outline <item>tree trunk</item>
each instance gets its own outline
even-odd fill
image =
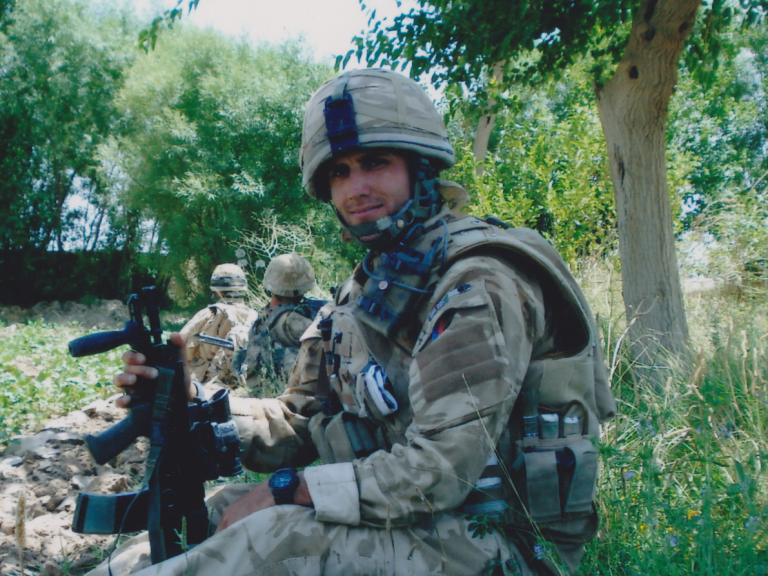
[[[595,85],[599,114],[606,140],[617,209],[621,266],[624,298],[636,375],[647,374],[656,382],[662,382],[667,376],[658,369],[669,367],[669,355],[683,359],[688,356],[688,330],[676,256],[665,157],[665,132],[668,104],[676,85],[678,60],[686,39],[692,28],[700,0],[642,0],[634,21],[629,41],[615,75],[605,86]]]
[[[473,156],[477,162],[482,162],[486,158],[490,136],[497,116],[495,113],[483,115],[478,122],[473,145]],[[495,84],[503,81],[503,72],[504,62],[497,62],[492,68],[492,72],[490,84]],[[484,172],[483,165],[478,165],[476,170],[477,176],[482,176]],[[492,109],[496,103],[492,97],[488,104],[487,109]]]

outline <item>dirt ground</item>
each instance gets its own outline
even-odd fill
[[[129,317],[128,308],[124,302],[117,300],[98,300],[90,305],[74,302],[41,302],[32,307],[27,309],[16,306],[0,306],[0,319],[8,326],[17,323],[21,323],[41,319],[50,324],[68,324],[74,322],[79,322],[87,329],[93,327],[103,330],[111,330],[122,329]],[[164,326],[181,327],[186,319],[183,315],[161,313],[161,318]]]
[[[142,439],[105,466],[95,465],[84,445],[82,436],[100,432],[110,427],[125,416],[125,411],[114,406],[111,400],[99,400],[62,418],[49,421],[43,430],[31,435],[17,437],[0,457],[0,576],[35,575],[80,575],[99,562],[116,537],[76,534],[70,529],[79,492],[110,494],[132,490],[143,476],[147,442]],[[76,321],[103,330],[121,329],[128,317],[125,303],[115,300],[97,302],[90,306],[77,303],[41,303],[27,310],[16,307],[0,307],[0,318],[9,327],[14,323],[42,318],[49,323],[65,324]],[[162,322],[180,325],[184,318],[164,317]],[[19,520],[18,512],[22,496],[25,510],[23,522]],[[18,543],[23,538],[23,573]]]

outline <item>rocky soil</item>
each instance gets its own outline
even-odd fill
[[[131,490],[143,475],[147,441],[142,439],[103,467],[94,463],[83,443],[82,435],[102,432],[125,416],[124,410],[115,407],[110,399],[97,401],[62,418],[49,421],[46,427],[35,434],[17,437],[0,458],[0,576],[21,575],[20,537],[23,531],[23,561],[25,574],[42,574],[54,576],[61,574],[82,574],[102,560],[104,550],[114,541],[115,537],[76,534],[70,530],[78,493],[85,492],[108,494]],[[18,512],[23,495],[25,512],[23,523]]]
[[[80,575],[101,561],[115,537],[76,534],[70,530],[78,493],[85,492],[108,494],[128,491],[134,488],[143,477],[147,441],[142,439],[105,466],[95,465],[82,440],[84,435],[97,433],[107,429],[125,416],[125,411],[114,406],[112,399],[95,402],[62,418],[49,421],[42,430],[16,438],[0,456],[0,576],[37,575]],[[90,306],[72,302],[43,302],[28,310],[13,306],[0,307],[0,320],[11,332],[14,324],[40,319],[62,325],[80,321],[85,328],[95,327],[100,330],[121,329],[128,318],[127,306],[118,300],[97,302]],[[180,326],[184,317],[164,316],[162,324]],[[24,517],[18,515],[22,495],[24,502]]]

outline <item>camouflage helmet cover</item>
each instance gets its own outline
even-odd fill
[[[210,285],[210,289],[216,292],[237,293],[243,295],[247,292],[247,282],[245,273],[242,268],[234,264],[223,264],[216,266],[211,277]]]
[[[283,297],[294,297],[303,295],[315,286],[315,275],[311,264],[304,258],[297,254],[283,254],[272,259],[266,269],[263,282],[264,288],[271,293]]]
[[[315,188],[314,176],[320,165],[345,149],[381,147],[408,150],[432,160],[439,171],[455,164],[455,157],[442,119],[428,96],[417,82],[391,70],[383,69],[366,69],[347,72],[327,82],[312,97],[305,112],[300,157],[304,186],[308,194],[317,199],[319,193]],[[342,109],[334,115],[333,108]],[[351,102],[351,110],[346,105]]]

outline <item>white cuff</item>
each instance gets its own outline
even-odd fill
[[[316,520],[356,526],[361,523],[359,495],[354,469],[352,463],[337,463],[310,467],[306,468],[303,472],[316,513]]]

